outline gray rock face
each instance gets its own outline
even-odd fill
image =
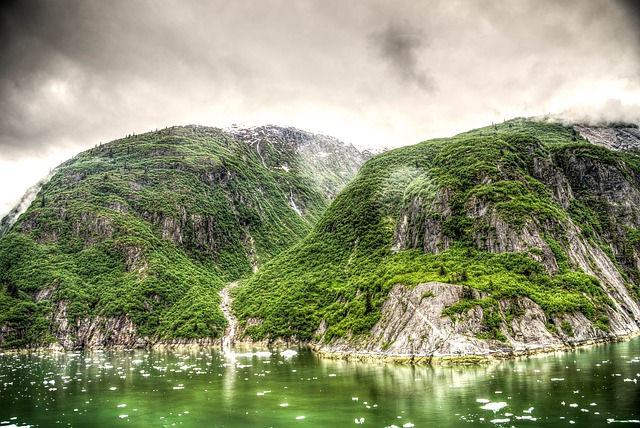
[[[52,318],[52,332],[64,349],[112,347],[112,346],[143,347],[149,344],[147,340],[138,336],[135,324],[127,316],[109,317],[98,316],[92,319],[80,318],[72,321],[68,315],[69,302],[59,301],[53,311]]]
[[[593,144],[600,145],[613,150],[640,150],[640,129],[636,126],[623,124],[618,126],[575,125],[574,128],[582,137]]]
[[[323,353],[356,357],[368,356],[431,360],[431,359],[460,358],[471,356],[507,356],[528,355],[549,350],[564,349],[582,344],[610,340],[616,337],[625,336],[637,331],[638,325],[622,311],[609,310],[610,332],[606,333],[595,327],[582,313],[557,315],[552,322],[569,330],[571,335],[560,328],[554,335],[547,328],[547,316],[540,306],[528,298],[522,297],[514,301],[502,300],[499,304],[500,314],[506,321],[508,312],[514,305],[520,314],[509,322],[503,322],[501,332],[507,339],[503,342],[480,337],[485,330],[483,310],[478,305],[452,318],[442,315],[442,311],[460,301],[463,294],[463,286],[433,282],[420,284],[411,289],[401,284],[394,286],[382,308],[382,318],[368,334],[355,338],[339,339],[328,344],[320,342],[315,343],[314,347]],[[472,291],[477,298],[486,296],[476,291]]]

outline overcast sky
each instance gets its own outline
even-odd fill
[[[246,0],[18,0],[1,6],[0,37],[0,214],[7,212],[26,190],[53,167],[82,150],[133,133],[140,133],[167,126],[194,124],[213,126],[277,124],[325,133],[360,146],[398,146],[449,135],[518,116],[530,116],[568,111],[640,122],[640,0]]]

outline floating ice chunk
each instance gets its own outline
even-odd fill
[[[480,398],[476,400],[477,402],[482,403],[488,403],[491,401],[488,399]]]
[[[510,422],[510,419],[508,418],[504,418],[502,419],[494,419],[490,421],[491,423],[498,424],[506,423]]]
[[[123,419],[128,417],[128,415],[126,414],[121,414],[123,415],[119,415],[119,418]]]
[[[123,408],[127,406],[126,404],[120,404],[116,406],[119,408]]]
[[[352,397],[352,401],[358,401],[358,397]]]
[[[118,387],[110,387],[109,389],[113,391],[118,389],[116,388]]]
[[[562,378],[551,378],[551,381],[563,381],[566,379]]]
[[[287,403],[282,403],[278,405],[281,407],[287,407],[290,405]]]
[[[494,413],[507,406],[507,402],[490,402],[481,407],[481,409],[488,410],[492,410]]]
[[[590,406],[595,406],[598,404],[594,403],[590,403]]]
[[[177,386],[173,387],[173,390],[180,390],[184,389],[184,386],[182,385]]]
[[[328,374],[329,377],[336,377],[336,374],[330,373],[332,374]]]
[[[534,408],[535,407],[531,407],[525,410],[523,410],[523,413],[527,413],[530,414]]]
[[[296,420],[300,420],[305,419],[305,416],[296,416]]]
[[[294,356],[297,355],[297,351],[296,351],[288,349],[281,352],[280,355],[286,358],[289,358]]]
[[[361,417],[362,418],[355,418],[354,422],[357,424],[363,424],[365,420],[365,419]]]
[[[572,403],[570,404],[569,405],[569,406],[574,408],[579,406],[578,405],[577,403]]]
[[[406,422],[408,423],[403,424],[403,428],[413,428],[414,426],[414,424],[410,422]]]

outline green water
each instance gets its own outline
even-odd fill
[[[379,427],[397,426],[434,427],[479,426],[531,427],[546,426],[602,426],[640,423],[640,342],[639,338],[631,341],[585,348],[569,353],[561,353],[474,367],[414,367],[341,362],[320,359],[305,348],[294,348],[296,355],[282,356],[281,349],[240,354],[231,359],[212,349],[186,351],[166,350],[126,350],[56,353],[0,354],[0,426],[43,426],[104,427],[133,426],[274,427],[340,427],[361,425]]]

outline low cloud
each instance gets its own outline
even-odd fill
[[[584,123],[594,125],[622,122],[640,125],[640,104],[634,103],[631,104],[625,103],[618,99],[610,99],[599,105],[576,105],[559,114],[558,117],[565,122],[572,123]]]

